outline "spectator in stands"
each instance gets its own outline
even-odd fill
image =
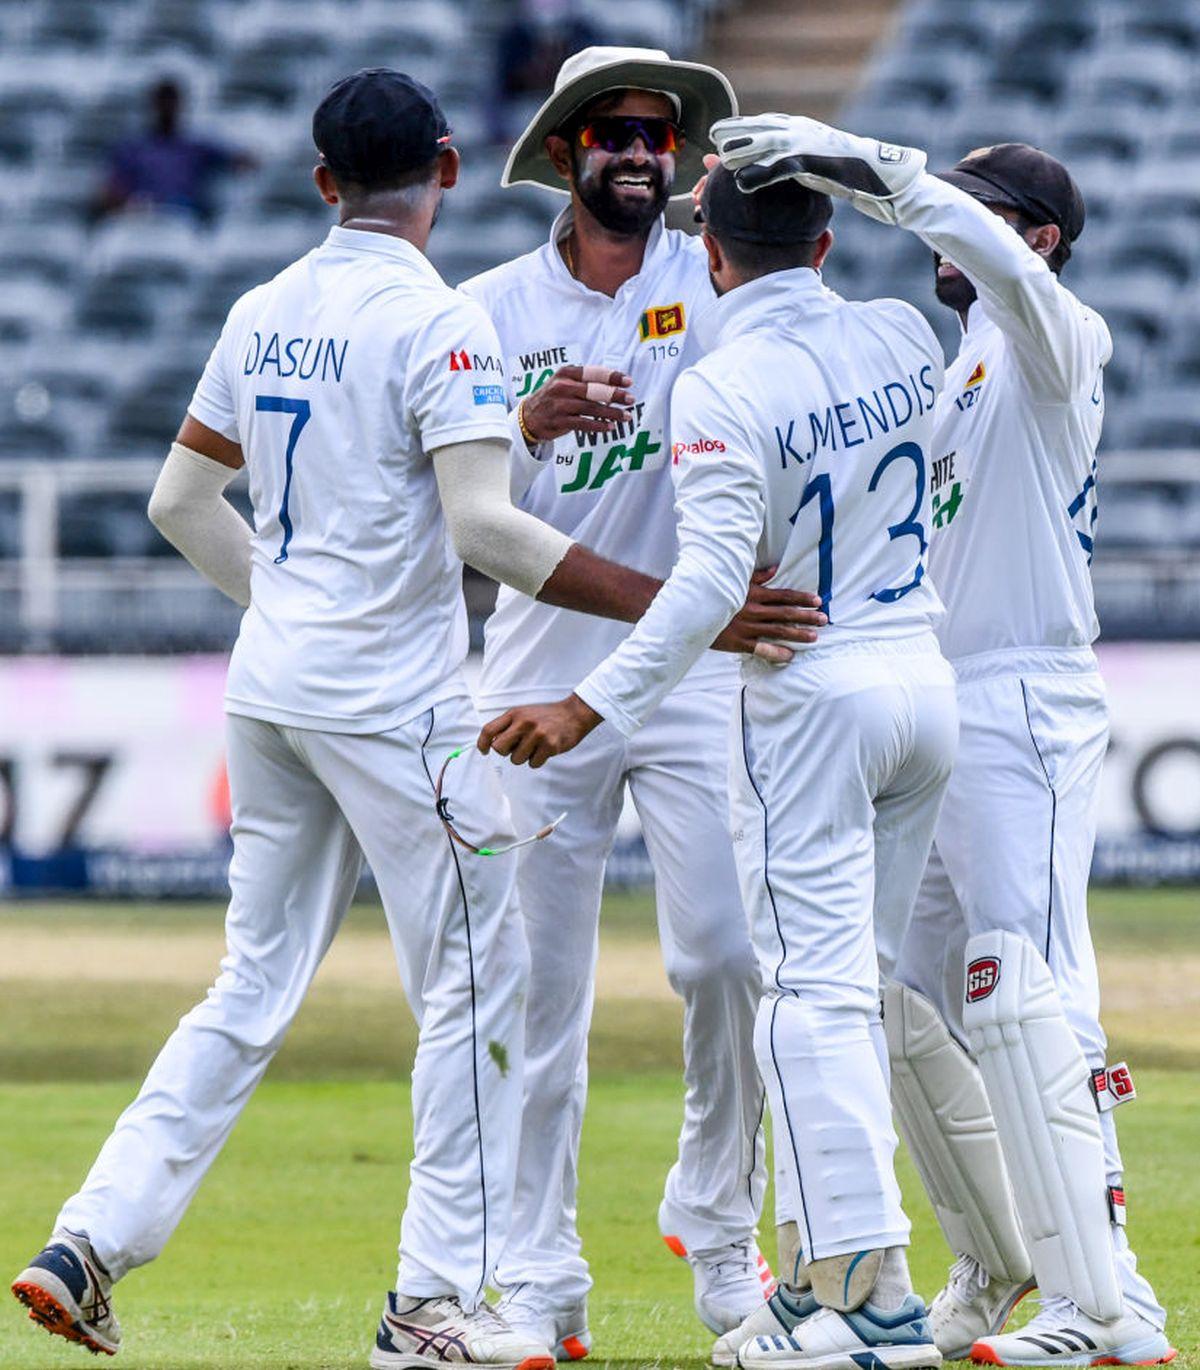
[[[499,33],[497,48],[497,106],[493,131],[497,142],[508,142],[525,125],[527,113],[520,106],[530,96],[535,108],[552,88],[559,69],[566,58],[601,41],[596,29],[585,17],[574,12],[573,0],[518,0],[509,20]]]
[[[159,79],[149,92],[150,119],[146,132],[117,144],[111,155],[107,176],[96,202],[95,217],[99,218],[132,207],[153,207],[181,212],[204,222],[214,213],[210,193],[214,176],[225,169],[248,170],[257,164],[251,155],[214,141],[189,135],[183,127],[184,90],[173,78]]]

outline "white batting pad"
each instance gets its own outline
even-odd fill
[[[992,1111],[979,1070],[955,1040],[932,1003],[915,990],[898,983],[888,983],[884,992],[884,1025],[891,1067],[892,1101],[901,1130],[949,1246],[958,1255],[971,1254],[994,1279],[1016,1284],[1026,1282],[1033,1270],[1019,1225],[1012,1190]]]
[[[1090,1073],[1076,1039],[1067,1022],[1049,968],[1030,942],[1009,932],[995,931],[974,936],[967,944],[964,1025],[992,1105],[1021,1220],[1042,1297],[1065,1295],[1091,1316],[1105,1321],[1121,1316],[1122,1299],[1112,1247],[1104,1152],[1096,1104],[1089,1083]]]

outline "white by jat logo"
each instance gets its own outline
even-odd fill
[[[881,162],[897,164],[902,162],[908,157],[908,149],[895,145],[884,143],[879,143],[877,156]]]

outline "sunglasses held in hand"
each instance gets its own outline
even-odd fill
[[[456,830],[449,806],[450,802],[442,793],[444,779],[451,762],[462,755],[466,749],[459,747],[448,755],[439,772],[434,789],[435,807],[437,814],[450,838],[473,854],[481,856],[497,856],[544,839],[550,835],[567,815],[566,810],[532,835],[499,847],[477,846]]]

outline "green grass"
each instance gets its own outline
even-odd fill
[[[119,1362],[132,1370],[173,1370],[177,1367],[363,1367],[383,1293],[390,1284],[411,1139],[405,1067],[412,1038],[398,993],[380,976],[357,994],[334,974],[315,988],[289,1040],[161,1260],[131,1275],[117,1291],[127,1339]],[[170,949],[207,928],[219,953],[219,912],[209,907],[152,906],[115,909],[65,906],[7,911],[0,921],[0,1273],[15,1272],[40,1243],[60,1199],[77,1184],[167,1030],[202,990],[207,972],[188,983]],[[599,1003],[592,1055],[594,1072],[582,1163],[581,1224],[595,1279],[591,1320],[597,1364],[699,1366],[711,1342],[690,1311],[690,1275],[659,1242],[655,1219],[663,1175],[673,1156],[680,1106],[677,1008],[665,994],[624,995],[621,983]],[[1179,1011],[1180,976],[1200,953],[1200,897],[1184,893],[1104,893],[1094,903],[1107,990],[1117,999],[1141,1098],[1118,1114],[1129,1176],[1131,1238],[1169,1313],[1182,1368],[1200,1370],[1200,1085],[1197,1015]],[[100,924],[111,958],[105,981],[87,981],[65,1002],[51,979],[12,972],[11,948],[40,946],[55,965]],[[88,1363],[83,1352],[33,1328],[15,1303],[0,1304],[0,1366],[3,1370]],[[911,1258],[917,1286],[928,1294],[938,1286],[948,1255],[904,1157],[901,1179],[914,1228]],[[606,906],[603,958],[653,956],[650,901],[624,897]],[[363,908],[345,929],[347,969],[388,954],[376,910]],[[180,981],[121,978],[137,957]],[[1139,1069],[1146,1043],[1167,1068]],[[1151,978],[1163,966],[1176,973],[1164,981]],[[204,964],[204,936],[191,957]]]

